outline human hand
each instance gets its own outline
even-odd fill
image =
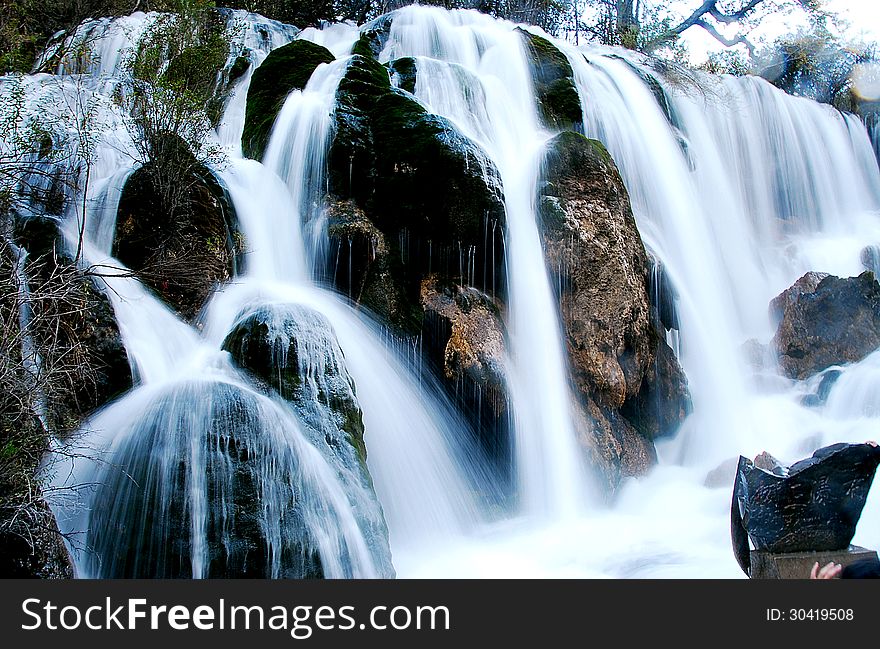
[[[842,566],[831,561],[820,569],[818,562],[815,562],[810,574],[810,579],[832,579],[839,578],[842,571]]]

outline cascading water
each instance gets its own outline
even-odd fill
[[[536,223],[535,204],[543,148],[552,134],[541,126],[522,36],[513,25],[478,14],[415,6],[394,12],[380,60],[417,57],[415,96],[429,111],[446,118],[481,147],[502,177],[507,226],[509,360],[507,378],[514,417],[519,507],[515,519],[485,524],[478,497],[481,467],[457,445],[463,423],[402,350],[387,342],[380,326],[312,279],[325,254],[324,175],[336,89],[358,33],[350,24],[300,31],[242,12],[226,12],[227,20],[244,22],[243,37],[230,51],[227,69],[243,54],[252,65],[231,89],[217,137],[231,159],[217,172],[230,196],[247,246],[242,275],[218,290],[199,316],[198,329],[180,320],[136,279],[110,274],[104,281],[138,382],[132,391],[87,421],[82,448],[95,458],[57,472],[77,483],[101,485],[55,507],[62,530],[80,533],[79,575],[150,575],[146,562],[168,576],[323,574],[332,577],[389,576],[390,560],[377,541],[387,520],[397,575],[407,576],[738,576],[728,537],[729,490],[705,486],[707,472],[729,459],[766,450],[790,462],[827,443],[877,438],[878,354],[842,370],[824,405],[809,408],[800,402],[820,378],[792,383],[770,366],[757,371],[744,362],[743,342],[773,336],[767,302],[809,269],[848,276],[861,272],[860,249],[880,242],[880,176],[871,141],[859,120],[805,100],[792,98],[753,78],[673,79],[632,54],[553,42],[568,57],[581,101],[585,133],[605,143],[622,173],[644,243],[659,260],[674,290],[677,351],[689,379],[694,410],[675,439],[658,444],[661,462],[648,477],[624,483],[612,508],[588,507],[590,478],[581,461],[560,319]],[[67,215],[67,237],[74,241],[85,218],[84,263],[122,268],[110,255],[119,196],[133,170],[127,133],[110,97],[125,48],[133,45],[154,15],[137,14],[118,21],[91,21],[77,31],[101,56],[63,60],[58,79],[35,77],[34,91],[71,97],[85,89],[99,94],[98,111],[109,126],[97,151],[85,202],[76,197]],[[245,99],[253,70],[272,49],[297,37],[328,46],[338,60],[318,68],[304,90],[291,93],[276,121],[263,163],[240,159]],[[306,383],[294,401],[263,390],[231,361],[230,339],[255,317],[261,318],[282,350],[297,341],[297,368]],[[363,476],[356,453],[325,441],[344,439],[334,410],[318,396],[333,389],[362,410],[366,460],[382,512]],[[873,547],[880,545],[880,490],[874,488],[854,541]],[[147,507],[132,508],[136,485],[145,490]]]
[[[501,173],[508,224],[508,269],[510,289],[510,361],[509,382],[515,418],[519,494],[526,513],[533,516],[571,516],[579,510],[586,496],[586,483],[580,461],[570,403],[571,395],[557,311],[536,223],[535,210],[540,155],[549,134],[539,127],[536,102],[522,38],[507,25],[473,12],[453,12],[415,7],[397,11],[381,61],[408,56],[418,57],[418,75],[414,94],[433,112],[448,118],[486,150]]]

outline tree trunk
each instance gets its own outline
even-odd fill
[[[630,49],[636,49],[640,27],[636,10],[637,0],[617,0],[617,33],[621,45]]]

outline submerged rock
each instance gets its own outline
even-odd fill
[[[746,574],[750,574],[749,538],[756,549],[776,553],[841,550],[847,548],[853,536],[880,460],[880,448],[873,444],[836,444],[817,450],[812,457],[794,464],[786,470],[777,464],[772,472],[761,468],[745,457],[740,457],[731,507],[732,537],[737,559]]]
[[[290,43],[272,51],[258,68],[254,71],[248,91],[244,127],[242,138],[242,149],[245,155],[254,159],[259,159],[267,146],[271,130],[277,115],[291,91],[303,89],[316,68],[323,63],[331,63],[335,58],[331,52],[323,47],[306,40],[295,40]]]
[[[174,157],[180,164],[173,170],[160,168],[153,163],[148,163],[133,173],[125,183],[119,205],[113,254],[184,318],[190,320],[196,316],[214,287],[232,277],[242,245],[231,203],[225,191],[209,169],[195,160],[185,143],[179,142]],[[172,178],[166,175],[175,171],[183,176]]]
[[[316,435],[301,436],[292,415],[280,404],[239,385],[216,381],[194,381],[167,387],[143,411],[137,412],[114,446],[113,462],[104,467],[92,505],[86,546],[94,553],[85,558],[91,576],[123,578],[297,578],[393,576],[384,519],[358,462]]]
[[[796,379],[805,379],[831,366],[860,361],[880,346],[880,285],[876,282],[872,272],[867,271],[856,277],[842,278],[809,273],[773,301],[771,309],[782,315],[773,342],[779,356],[779,364],[786,376]]]
[[[562,320],[575,385],[593,419],[599,420],[593,432],[603,438],[591,446],[598,452],[613,488],[621,461],[630,475],[642,474],[654,460],[652,438],[674,433],[691,408],[686,380],[674,354],[655,327],[648,291],[648,258],[637,229],[623,182],[608,152],[600,143],[568,131],[550,141],[544,161],[544,176],[539,198],[542,232],[548,263],[560,292]]]

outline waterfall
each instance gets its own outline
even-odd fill
[[[504,188],[508,231],[507,251],[510,292],[510,357],[509,382],[515,417],[518,488],[524,511],[531,516],[571,516],[584,505],[586,485],[571,412],[571,395],[558,312],[543,253],[535,212],[540,155],[550,134],[539,127],[536,102],[522,38],[510,25],[474,12],[447,12],[434,8],[411,7],[396,12],[387,43],[379,58],[383,61],[406,56],[419,57],[415,94],[433,112],[446,117],[485,149],[500,172]]]
[[[729,489],[714,488],[707,476],[738,456],[767,451],[789,463],[830,442],[876,439],[880,377],[878,353],[844,368],[823,405],[804,405],[821,378],[798,382],[784,378],[771,362],[757,369],[747,361],[744,344],[768,346],[774,333],[767,303],[808,270],[851,276],[862,272],[861,249],[880,244],[880,178],[874,141],[858,118],[781,92],[760,79],[687,74],[619,49],[573,46],[542,34],[568,58],[581,105],[583,132],[606,145],[621,173],[643,242],[664,273],[650,278],[674,305],[676,329],[667,334],[688,378],[694,408],[675,438],[657,442],[659,465],[643,478],[624,481],[611,506],[599,505],[581,444],[559,304],[545,257],[536,207],[541,161],[554,132],[542,124],[523,35],[513,24],[473,12],[411,6],[388,16],[379,63],[414,56],[417,72],[412,97],[477,144],[501,177],[506,223],[506,384],[512,411],[516,507],[499,512],[491,502],[484,460],[464,442],[468,424],[422,365],[418,341],[394,339],[386,326],[325,285],[327,165],[337,88],[350,63],[353,44],[369,28],[343,24],[300,30],[247,12],[223,10],[227,24],[240,26],[217,82],[226,92],[224,113],[213,137],[228,159],[213,170],[234,207],[245,250],[236,276],[214,290],[194,322],[185,322],[112,256],[117,212],[125,183],[137,170],[131,140],[115,96],[125,57],[158,13],[84,22],[68,42],[84,44],[58,60],[57,73],[26,78],[30,108],[92,101],[99,129],[87,189],[81,182],[64,215],[64,234],[73,249],[84,226],[83,264],[113,270],[97,280],[113,307],[135,380],[133,389],[84,421],[82,435],[56,469],[58,487],[84,486],[53,506],[63,532],[72,534],[78,576],[303,576],[351,577],[418,576],[739,576],[729,545]],[[328,48],[337,60],[318,66],[303,90],[292,90],[279,110],[262,161],[245,160],[240,146],[251,74],[274,48],[303,38]],[[272,370],[278,372],[295,341],[303,386],[293,399],[237,363],[228,341],[256,316],[274,338]],[[326,395],[333,380],[362,417],[366,460],[347,444]],[[874,487],[854,542],[880,546],[880,488]],[[243,58],[248,68],[224,87]],[[478,276],[463,260],[461,278]],[[74,138],[67,142],[73,161],[79,152]],[[386,523],[392,556],[381,541]]]

